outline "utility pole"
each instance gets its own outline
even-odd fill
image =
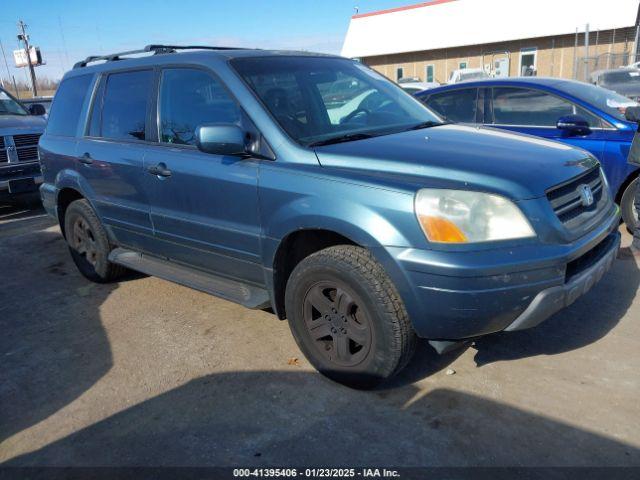
[[[29,68],[30,72],[32,87],[33,96],[36,97],[38,95],[37,90],[35,70],[31,60],[30,54],[29,37],[26,33],[26,29],[27,25],[21,20],[17,23],[21,33],[18,34],[18,40],[23,42],[25,47],[26,55]]]

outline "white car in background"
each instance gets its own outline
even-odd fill
[[[488,78],[490,78],[488,74],[481,68],[466,68],[452,71],[452,72],[448,81],[448,84],[452,84],[472,80],[478,80]]]
[[[397,82],[400,87],[404,90],[413,95],[414,94],[426,90],[440,86],[440,82],[425,82],[421,81],[419,77],[411,77],[409,78],[402,78]]]

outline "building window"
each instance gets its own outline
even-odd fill
[[[463,61],[465,62],[460,62],[459,65],[459,69],[466,69],[467,67],[467,61]]]
[[[520,64],[519,71],[521,76],[534,76],[537,72],[537,49],[535,46],[530,48],[525,48],[520,50]]]
[[[430,64],[426,66],[425,77],[425,81],[428,82],[433,82],[434,80],[434,64]]]
[[[404,71],[402,67],[398,67],[396,70],[396,81],[398,81],[404,77]]]

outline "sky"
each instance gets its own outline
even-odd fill
[[[58,79],[78,61],[90,55],[110,53],[139,48],[152,43],[222,45],[265,48],[297,49],[339,54],[352,15],[357,5],[360,13],[418,3],[418,0],[225,0],[159,0],[155,1],[147,0],[0,0],[0,37],[9,65],[9,72],[18,80],[27,80],[27,69],[14,68],[12,51],[18,48],[17,36],[17,23],[21,18],[27,25],[31,44],[40,47],[46,65],[35,68],[37,76]],[[4,60],[0,57],[0,78],[7,80],[8,76]]]

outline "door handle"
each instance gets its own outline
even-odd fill
[[[84,154],[79,157],[78,158],[79,162],[80,162],[86,165],[89,165],[93,163],[93,160],[91,156],[88,152],[85,152]]]
[[[171,176],[172,172],[168,169],[167,169],[165,164],[163,163],[159,163],[159,164],[152,166],[147,167],[147,169],[148,173],[161,177],[167,177]]]

